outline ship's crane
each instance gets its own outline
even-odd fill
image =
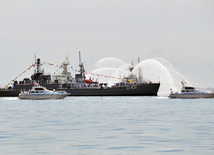
[[[79,69],[80,74],[76,74],[76,78],[75,76],[77,82],[80,83],[84,82],[84,81],[86,77],[85,78],[85,74],[84,71],[85,73],[84,66],[84,65],[81,59],[81,53],[79,50],[79,63],[80,71]]]
[[[81,69],[82,67],[84,71],[84,66],[81,60],[81,52],[79,50],[79,66]]]

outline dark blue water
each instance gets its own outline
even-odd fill
[[[69,97],[63,100],[47,100],[37,101],[19,100],[16,98],[0,98],[0,154],[24,154],[28,155],[33,154],[70,154],[79,155],[98,154],[115,155],[165,154],[204,154],[208,155],[214,154],[214,99],[197,99],[191,100],[169,99],[166,97]]]

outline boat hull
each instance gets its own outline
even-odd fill
[[[54,90],[58,91],[62,91],[64,90],[68,93],[70,93],[69,96],[157,96],[160,85],[160,83],[141,83],[133,86],[117,86],[104,88],[96,87],[91,87],[85,88],[87,87],[79,88],[60,88],[58,87],[54,84],[47,84],[43,86],[50,90],[56,89]],[[16,86],[16,88],[12,90],[0,90],[0,97],[15,97],[19,96],[20,91],[23,90],[28,90],[32,88],[32,85],[23,85],[21,86]]]
[[[19,95],[20,89],[19,91],[12,89],[14,90],[0,90],[0,97],[17,97]]]
[[[203,98],[213,98],[214,96],[214,94],[212,93],[205,93],[207,94],[203,93],[198,93],[192,94],[188,93],[190,94],[170,94],[169,97],[172,98],[188,99],[192,99]]]
[[[19,99],[34,100],[40,100],[55,99],[63,99],[67,96],[69,95],[67,94],[60,94],[56,95],[19,95]]]
[[[95,88],[71,89],[57,89],[57,91],[64,90],[69,93],[70,93],[70,96],[157,96],[157,95],[160,85],[159,83],[153,84],[140,84],[136,86],[127,86],[129,87],[123,86],[119,87],[115,87],[99,88]]]

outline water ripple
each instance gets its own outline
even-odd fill
[[[1,154],[37,154],[85,154],[105,154],[109,155],[114,154],[119,154],[123,155],[134,154],[138,155],[145,154],[192,154],[196,155],[203,154],[209,155],[214,154],[214,107],[213,100],[171,100],[167,98],[151,97],[69,97],[64,100],[32,101],[24,101],[13,98],[0,98],[0,146]]]

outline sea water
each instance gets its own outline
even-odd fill
[[[214,99],[170,99],[167,97],[68,97],[63,100],[21,100],[13,98],[0,98],[0,154],[18,154],[23,155],[42,154],[94,155],[130,155],[153,154],[204,154],[208,155],[214,154]]]

